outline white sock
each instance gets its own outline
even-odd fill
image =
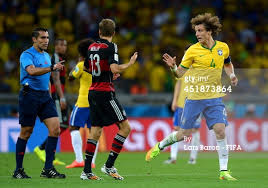
[[[227,145],[227,142],[226,137],[225,139],[219,140],[217,140],[217,145],[219,148],[218,152],[219,160],[220,170],[227,170],[228,160],[228,154],[229,152],[226,145]]]
[[[178,149],[178,144],[180,143],[177,142],[173,144],[172,143],[171,148],[170,155],[171,159],[176,160],[177,159]]]
[[[82,145],[82,141],[81,137],[80,132],[79,130],[73,130],[72,132],[71,130],[71,134],[70,132],[71,136],[72,144],[76,159],[77,162],[82,162],[83,160]]]
[[[177,142],[178,142],[177,137],[176,135],[178,131],[175,131],[173,132],[162,140],[159,145],[159,147],[161,150],[165,148],[165,147],[173,144]]]
[[[199,148],[200,144],[200,134],[198,130],[197,132],[193,133],[192,136],[191,147],[192,145],[194,149],[191,150],[190,155],[190,159],[192,159],[196,160],[198,152],[198,151],[199,150],[194,148]]]
[[[97,143],[94,155],[92,161],[93,164],[95,164],[96,157],[98,152],[99,142],[97,142]]]

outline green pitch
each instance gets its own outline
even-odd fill
[[[16,187],[59,188],[69,188],[92,187],[96,188],[100,187],[117,188],[121,187],[128,188],[181,188],[185,187],[189,188],[194,187],[223,187],[260,188],[268,187],[268,153],[230,153],[229,166],[233,176],[239,180],[235,182],[230,182],[218,180],[218,160],[217,153],[213,153],[200,153],[196,165],[191,165],[187,164],[189,153],[179,153],[179,158],[176,165],[166,165],[162,162],[168,158],[168,153],[163,153],[149,164],[144,161],[145,153],[121,153],[116,163],[116,167],[121,175],[126,179],[122,181],[117,181],[101,173],[100,168],[104,163],[107,157],[108,153],[98,153],[96,165],[95,173],[103,178],[103,181],[83,181],[79,178],[82,168],[71,169],[67,169],[63,166],[55,166],[59,171],[66,174],[67,178],[62,180],[48,179],[42,179],[39,177],[43,164],[34,154],[28,152],[25,156],[24,165],[27,174],[33,178],[29,180],[22,180],[12,179],[11,176],[15,166],[15,157],[13,153],[0,153],[0,188]],[[68,164],[73,161],[74,153],[57,153],[57,157],[64,161]]]

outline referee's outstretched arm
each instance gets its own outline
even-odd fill
[[[64,66],[65,65],[60,64],[62,63],[56,63],[58,64],[54,64],[54,66],[42,68],[36,67],[34,65],[30,65],[26,68],[26,72],[27,71],[29,75],[33,76],[37,76],[42,75],[55,70],[62,70]]]

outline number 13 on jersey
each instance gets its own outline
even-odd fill
[[[97,54],[90,54],[90,58],[92,70],[92,75],[95,76],[100,76],[101,72],[100,63],[100,56]]]

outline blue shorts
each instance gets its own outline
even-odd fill
[[[87,128],[89,128],[91,127],[90,114],[90,108],[88,107],[80,107],[74,106],[74,108],[73,108],[69,122],[70,126],[81,127],[85,127],[85,124],[87,124]]]
[[[42,121],[48,118],[54,117],[58,117],[58,115],[56,109],[55,104],[48,91],[39,91],[31,89],[29,89],[26,91],[22,89],[19,94],[19,123],[23,126],[34,126],[35,124],[36,119],[37,115],[40,119],[40,121]]]
[[[200,115],[202,112],[206,120],[207,125],[209,129],[212,129],[214,124],[218,123],[222,123],[226,125],[227,126],[228,125],[227,116],[226,112],[225,107],[222,101],[222,98],[215,98],[213,99],[193,100],[189,100],[188,98],[185,102],[184,110],[183,110],[181,122],[181,128],[185,129],[189,129],[193,128],[193,124],[197,119]]]
[[[173,120],[173,125],[176,126],[181,126],[181,118],[183,110],[184,109],[179,107],[177,108],[176,109],[174,113]],[[200,115],[196,121],[195,122],[193,126],[193,128],[200,128],[201,120],[201,113]]]

